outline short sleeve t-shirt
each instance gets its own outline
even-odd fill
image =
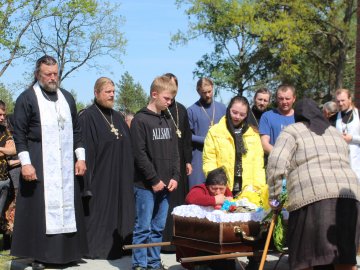
[[[270,144],[273,145],[275,144],[276,140],[283,128],[291,124],[295,123],[294,115],[290,116],[285,116],[281,114],[276,110],[278,109],[275,109],[268,111],[263,114],[260,120],[259,127],[259,131],[260,135],[268,135],[270,138]]]

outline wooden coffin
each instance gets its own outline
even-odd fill
[[[204,218],[200,219],[195,217],[184,217],[173,215],[174,224],[173,231],[173,241],[175,245],[184,246],[220,254],[230,252],[250,252],[263,246],[266,235],[268,224],[262,224],[259,222],[252,221],[246,222],[212,222]]]

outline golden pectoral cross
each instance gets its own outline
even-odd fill
[[[111,129],[110,132],[111,130],[112,134],[113,132],[116,137],[116,139],[119,139],[119,133],[118,129],[115,128],[113,124],[110,125]]]
[[[176,133],[179,139],[180,138],[181,138],[182,133],[181,132],[178,128],[176,131]]]

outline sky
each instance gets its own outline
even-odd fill
[[[186,31],[187,29],[188,20],[184,10],[178,10],[173,0],[118,0],[121,4],[119,11],[121,15],[125,18],[125,23],[122,30],[127,40],[126,52],[122,59],[124,63],[120,64],[106,59],[98,59],[98,63],[103,63],[110,67],[109,69],[100,73],[95,70],[90,70],[82,69],[63,81],[62,86],[68,90],[73,90],[77,93],[77,100],[89,105],[93,97],[93,87],[96,79],[101,76],[106,76],[111,78],[114,82],[118,82],[123,74],[127,71],[133,77],[135,82],[141,84],[146,93],[148,93],[153,79],[157,76],[170,72],[174,74],[178,77],[179,85],[179,89],[176,100],[187,107],[194,103],[199,97],[196,91],[196,83],[199,78],[194,78],[192,73],[196,67],[196,63],[204,54],[212,51],[212,45],[209,40],[201,39],[190,41],[186,46],[178,46],[173,49],[169,48],[171,36],[179,30]],[[16,65],[8,70],[0,79],[6,85],[13,84],[23,77],[25,65],[20,65],[18,61]],[[227,104],[232,95],[230,92],[221,93],[217,100]],[[17,88],[14,92],[15,97],[23,90]],[[28,71],[33,69],[33,66],[25,67]]]

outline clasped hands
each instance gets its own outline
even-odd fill
[[[152,187],[153,192],[155,193],[163,190],[166,189],[170,192],[174,191],[177,187],[178,186],[178,182],[176,180],[172,179],[171,178],[168,185],[165,185],[163,181],[161,179],[160,182],[153,186]]]

